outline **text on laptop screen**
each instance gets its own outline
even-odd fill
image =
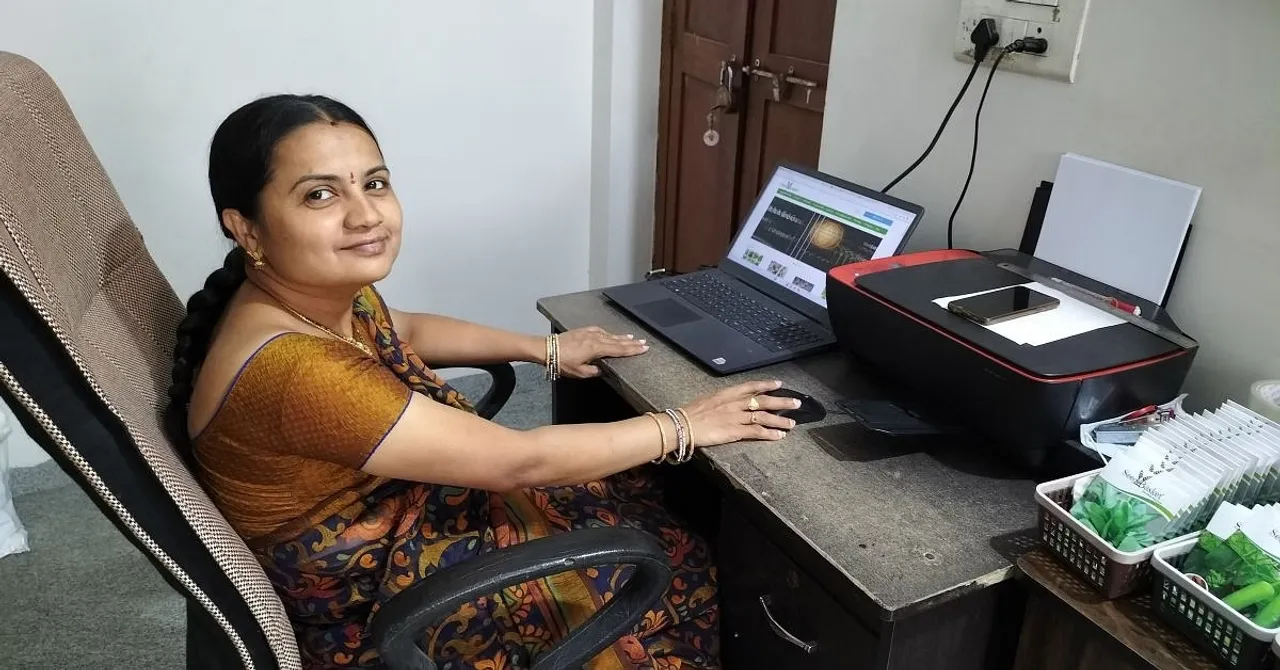
[[[826,308],[826,273],[833,267],[897,254],[916,217],[913,213],[781,166],[764,190],[730,250],[728,259]]]

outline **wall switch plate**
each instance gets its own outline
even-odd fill
[[[1070,83],[1075,81],[1076,71],[1090,0],[960,0],[961,7],[953,51],[955,59],[972,64],[974,49],[969,36],[982,18],[994,18],[1001,33],[998,49],[1020,37],[1041,37],[1049,41],[1046,54],[1009,53],[1002,62],[1001,69],[1054,79]],[[994,51],[986,57],[989,65],[996,56]]]

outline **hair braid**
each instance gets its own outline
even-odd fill
[[[178,326],[171,373],[172,383],[169,390],[169,404],[166,420],[171,439],[185,450],[189,449],[188,408],[197,372],[207,353],[213,332],[232,297],[246,278],[244,250],[238,245],[226,255],[223,265],[208,276],[202,289],[193,294],[187,304],[187,313]]]

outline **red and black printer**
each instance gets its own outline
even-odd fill
[[[1035,276],[1056,277],[1091,291],[1109,291],[1106,295],[1126,295],[1016,251],[1010,259],[954,249],[901,255],[832,268],[827,277],[828,311],[840,348],[889,379],[937,417],[964,426],[1026,467],[1042,468],[1067,439],[1078,438],[1078,426],[1172,399],[1179,393],[1199,346],[1187,337],[1181,344],[1127,321],[1037,346],[1020,344],[938,306],[935,299],[1028,283],[1027,276],[1001,267],[1001,261],[1015,260],[1013,267],[1033,269]]]

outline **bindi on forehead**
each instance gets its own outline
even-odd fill
[[[351,172],[349,176],[350,184],[355,185],[356,183],[356,179],[354,173],[355,172]]]

